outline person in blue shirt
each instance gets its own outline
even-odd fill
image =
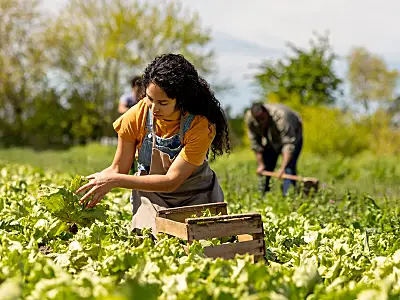
[[[131,79],[131,90],[130,92],[123,95],[121,97],[119,101],[118,111],[120,114],[124,114],[127,111],[138,102],[139,98],[138,100],[137,98],[140,93],[141,86],[141,82],[142,78],[140,76],[136,76]]]

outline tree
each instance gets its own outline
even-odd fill
[[[255,80],[262,89],[263,98],[269,97],[272,93],[276,95],[283,101],[287,100],[293,95],[298,95],[302,104],[309,105],[331,104],[335,103],[337,96],[342,92],[339,88],[342,81],[335,73],[333,69],[333,63],[337,57],[333,52],[330,45],[328,36],[322,36],[315,33],[315,39],[310,39],[310,50],[301,49],[292,44],[287,45],[294,53],[294,55],[288,56],[275,62],[267,61],[262,63],[259,68],[260,72],[255,76]]]
[[[369,52],[365,48],[359,47],[353,49],[348,57],[349,68],[348,72],[348,76],[351,86],[351,94],[355,101],[362,103],[366,111],[369,113],[370,103],[374,101],[382,103],[387,103],[394,99],[394,94],[399,74],[396,70],[390,70],[382,58]]]
[[[87,101],[94,104],[93,108],[96,112],[103,125],[101,131],[106,134],[112,134],[111,122],[117,117],[116,103],[130,77],[134,74],[140,74],[145,66],[159,54],[170,52],[178,52],[194,63],[203,75],[207,74],[212,71],[213,52],[206,47],[210,39],[209,32],[201,28],[198,15],[182,11],[181,5],[177,2],[150,4],[143,1],[121,0],[70,0],[46,33],[48,48],[46,54],[52,65],[53,82],[59,82],[59,89],[65,98],[67,103],[73,94],[76,101],[77,94],[81,96],[82,102]]]
[[[34,109],[33,102],[36,96],[43,90],[46,85],[45,74],[45,61],[43,56],[44,46],[39,33],[43,31],[44,20],[39,10],[39,2],[36,0],[29,1],[23,0],[0,0],[0,7],[0,123],[0,135],[3,144],[7,145],[17,143],[22,145],[29,135],[29,129],[24,126],[25,120],[34,113]]]
[[[208,45],[210,40],[209,30],[202,28],[198,15],[183,10],[179,2],[149,2],[137,0],[69,0],[56,16],[49,20],[40,9],[40,0],[0,0],[0,136],[2,145],[30,145],[36,148],[58,147],[100,138],[104,135],[115,135],[111,125],[118,115],[116,107],[119,97],[129,86],[129,79],[134,75],[140,74],[148,63],[158,54],[169,52],[180,53],[194,63],[201,75],[208,77],[214,73],[213,62],[214,53]]]

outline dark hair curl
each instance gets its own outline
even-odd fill
[[[230,152],[229,129],[228,122],[220,103],[216,98],[208,83],[200,76],[193,65],[181,55],[177,54],[165,54],[155,58],[145,69],[142,79],[143,88],[141,97],[143,98],[146,89],[151,82],[158,86],[166,93],[169,98],[173,98],[177,100],[177,108],[183,113],[187,112],[196,115],[200,115],[206,117],[208,121],[216,126],[216,134],[211,146],[211,150],[214,156]]]
[[[132,88],[136,86],[140,87],[142,84],[142,77],[140,76],[135,76],[131,79],[130,83],[131,81],[131,86]]]

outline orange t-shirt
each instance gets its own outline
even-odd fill
[[[210,123],[206,117],[202,116],[196,115],[192,122],[183,139],[183,147],[179,154],[185,161],[194,165],[199,166],[204,162],[208,150],[215,136],[215,127]],[[147,133],[146,120],[148,113],[148,106],[144,98],[114,122],[113,127],[122,139],[129,141],[136,141],[138,151],[144,138]],[[172,115],[172,120],[164,120],[154,119],[156,127],[156,135],[164,138],[168,138],[178,133],[180,128],[180,112],[178,111]]]

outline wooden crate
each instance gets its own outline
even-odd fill
[[[237,254],[243,254],[248,253],[253,255],[255,262],[262,260],[265,255],[265,247],[263,229],[263,225],[260,214],[252,213],[228,215],[226,203],[215,203],[211,204],[197,205],[162,210],[157,213],[156,222],[157,231],[171,235],[185,240],[190,244],[195,240],[205,240],[213,238],[218,238],[234,236],[238,236],[238,242],[205,247],[204,252],[206,256],[216,258],[232,259]],[[202,212],[208,208],[212,214],[222,214],[218,216],[208,217],[202,217]],[[190,218],[195,214],[199,218]]]

